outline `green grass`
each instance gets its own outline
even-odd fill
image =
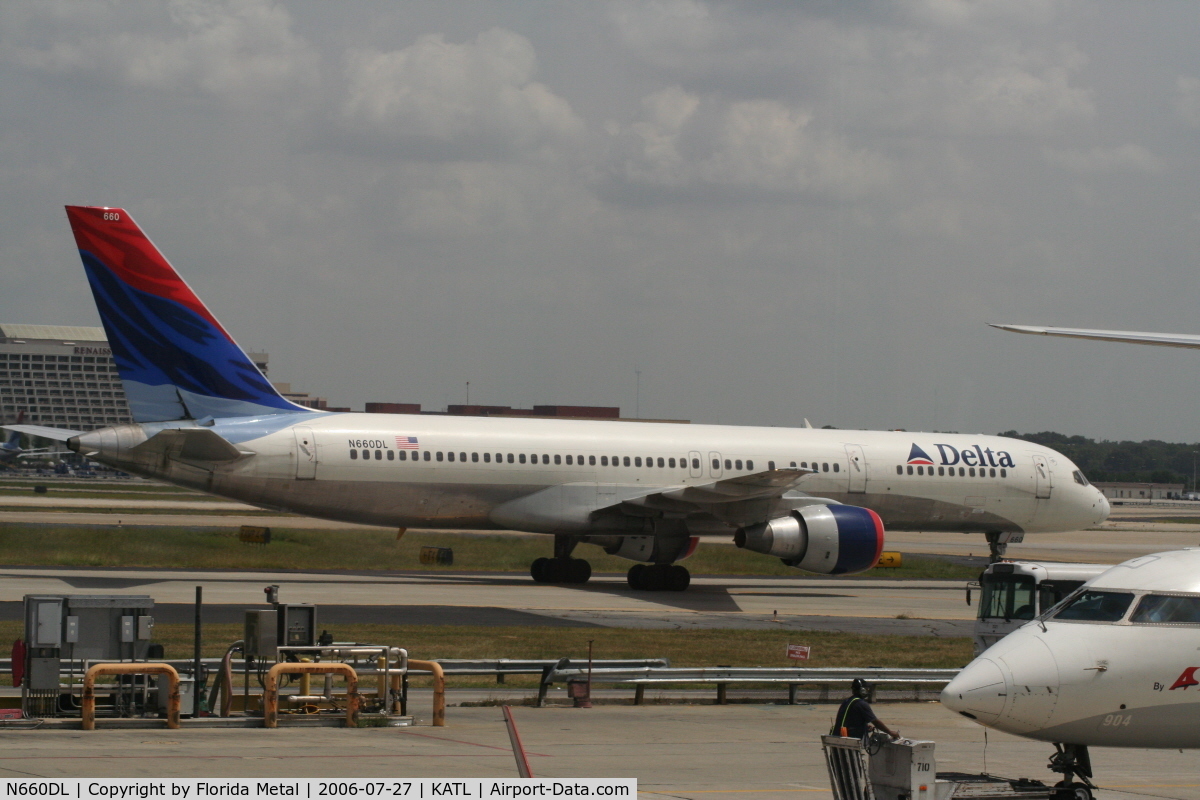
[[[239,543],[236,528],[86,525],[33,525],[12,523],[0,525],[0,564],[30,566],[141,567],[211,569],[392,570],[527,572],[532,559],[552,554],[552,542],[549,536],[482,535],[411,532],[398,541],[394,532],[386,530],[335,530],[272,528],[272,543],[264,547]],[[778,559],[722,544],[703,544],[685,563],[694,575],[774,575],[801,578],[809,574],[784,566]],[[870,570],[864,577],[974,580],[978,570],[938,560],[908,557],[903,568]],[[624,573],[632,562],[607,555],[596,546],[580,545],[574,555],[589,559],[595,572]],[[455,561],[452,567],[423,566],[418,560],[421,546],[452,547]]]

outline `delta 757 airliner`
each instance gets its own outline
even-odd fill
[[[28,425],[8,427],[66,442],[76,452],[119,469],[257,505],[327,519],[405,528],[510,529],[554,535],[554,557],[534,560],[531,575],[540,582],[584,583],[592,572],[586,560],[571,557],[576,545],[588,542],[634,562],[627,579],[636,590],[684,590],[691,580],[687,569],[674,563],[691,555],[701,535],[732,536],[740,547],[775,556],[800,569],[826,574],[855,573],[876,565],[886,526],[900,530],[942,530],[986,533],[995,552],[1029,532],[1074,530],[1105,520],[1110,506],[1070,461],[1054,451],[1026,442],[992,436],[590,421],[318,412],[292,404],[276,391],[123,209],[70,206],[68,215],[135,422],[84,433]]]

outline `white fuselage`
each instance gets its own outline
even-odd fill
[[[1200,702],[1200,548],[1137,557],[1109,570],[1079,589],[1124,603],[1124,610],[1111,612],[1109,620],[1059,619],[1060,609],[1011,633],[984,652],[959,673],[942,694],[942,704],[984,725],[1034,739],[1072,745],[1123,747],[1200,748],[1200,727],[1196,723]],[[1176,610],[1173,622],[1148,611],[1142,602]]]
[[[343,413],[217,419],[210,429],[237,447],[241,458],[219,463],[173,454],[133,450],[160,430],[196,426],[190,422],[120,426],[80,435],[80,451],[113,466],[251,503],[323,518],[388,526],[438,528],[508,528],[553,534],[612,530],[618,507],[638,506],[649,495],[670,488],[702,485],[779,468],[813,469],[792,492],[874,509],[890,529],[1030,532],[1076,530],[1106,519],[1109,505],[1062,454],[1034,444],[994,436],[626,422]],[[733,504],[714,519],[694,520],[697,532],[716,533],[771,518],[780,499]],[[914,444],[929,456],[926,464],[911,464]]]

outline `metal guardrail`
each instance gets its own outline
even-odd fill
[[[587,661],[572,661],[568,659],[502,659],[435,659],[442,667],[445,677],[460,676],[497,675],[497,683],[503,683],[504,675],[532,674],[544,675],[546,671],[559,665],[583,663],[585,670]],[[592,662],[593,668],[618,669],[661,668],[670,667],[669,660],[664,658],[652,658],[648,659],[618,659],[596,660]]]
[[[726,688],[731,684],[753,684],[786,685],[789,690],[789,703],[795,704],[797,687],[805,685],[832,686],[847,686],[855,677],[861,677],[874,685],[905,685],[920,688],[942,688],[959,673],[959,669],[841,668],[735,668],[719,667],[685,668],[597,668],[594,664],[590,673],[592,683],[621,684],[635,686],[635,705],[643,703],[645,686],[652,685],[697,683],[717,685],[717,702],[723,704],[726,699]],[[537,705],[542,706],[549,687],[555,683],[587,680],[589,672],[586,667],[562,666],[550,670],[544,675],[540,686]]]

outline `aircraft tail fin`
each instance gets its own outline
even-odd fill
[[[66,210],[135,422],[146,422],[304,412],[312,412],[283,398],[272,386],[123,208],[67,206]]]

